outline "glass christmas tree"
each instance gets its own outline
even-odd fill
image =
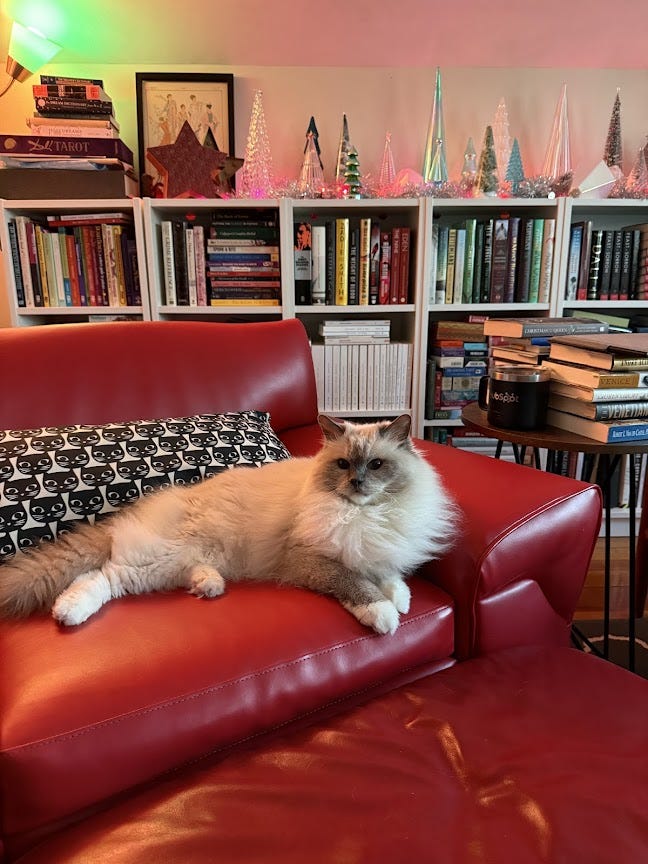
[[[348,189],[347,197],[352,198],[361,198],[361,184],[358,154],[355,147],[351,145],[348,150],[344,173],[344,182]]]
[[[520,184],[523,181],[525,176],[519,146],[518,139],[514,138],[513,144],[511,151],[510,156],[506,170],[505,178],[511,185],[511,191],[513,195],[518,195]]]
[[[271,193],[272,185],[272,161],[269,141],[267,133],[261,90],[255,90],[244,161],[237,178],[237,193],[243,197],[258,198],[268,197]]]
[[[500,181],[504,180],[511,153],[511,140],[509,132],[509,123],[508,114],[504,98],[501,98],[497,107],[493,124],[493,133],[495,152],[498,168],[498,177]]]
[[[618,88],[614,102],[607,135],[604,149],[603,160],[610,167],[615,166],[622,170],[622,149],[621,126],[621,111],[620,92]]]
[[[379,177],[379,186],[380,190],[386,190],[393,184],[396,174],[391,146],[391,133],[387,131],[386,135],[382,161]]]
[[[555,111],[552,130],[546,153],[542,172],[545,177],[559,179],[572,172],[567,100],[567,87],[565,83],[562,89],[561,95]]]
[[[479,166],[476,183],[478,191],[488,196],[496,196],[498,187],[497,166],[492,126],[488,125],[485,132],[480,158]]]
[[[321,197],[324,184],[324,178],[320,160],[317,151],[313,133],[309,132],[307,136],[307,141],[305,154],[298,182],[298,193],[304,197]]]
[[[423,169],[423,178],[425,182],[444,182],[448,180],[448,175],[445,154],[445,131],[443,113],[441,78],[440,68],[437,66],[435,88],[433,104],[427,135]],[[436,159],[435,170],[437,177],[433,180],[432,176],[434,159],[440,141],[442,145],[442,157]]]
[[[350,143],[348,123],[346,114],[343,114],[342,128],[340,138],[337,157],[335,178],[336,182],[341,183],[345,182],[345,172],[347,157],[349,150]]]
[[[444,144],[442,139],[438,139],[435,143],[434,154],[429,171],[429,177],[427,182],[434,184],[436,186],[440,186],[447,181],[448,177]]]
[[[463,180],[470,183],[474,183],[477,173],[477,156],[472,137],[469,137],[464,153],[462,170],[461,175]]]
[[[323,172],[323,164],[321,158],[321,151],[319,143],[319,135],[314,117],[311,116],[306,135],[306,141],[304,149],[304,154],[306,154],[309,144],[309,135],[312,135],[320,167]]]

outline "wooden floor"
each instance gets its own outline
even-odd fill
[[[610,580],[611,584],[610,603],[611,617],[627,618],[628,600],[628,539],[623,537],[616,537],[611,539],[611,569]],[[575,617],[582,620],[603,617],[604,556],[604,541],[599,539],[592,561],[588,576],[580,598]]]

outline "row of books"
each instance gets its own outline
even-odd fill
[[[160,224],[165,300],[168,306],[267,305],[279,306],[281,294],[278,224],[274,215],[255,216],[232,210],[228,213],[214,214],[209,223],[204,225],[193,219],[164,220]]]
[[[565,292],[565,300],[648,300],[648,222],[617,229],[595,229],[591,220],[583,220],[571,224]]]
[[[73,307],[96,306],[115,307],[138,306],[142,303],[134,228],[131,220],[121,212],[120,213],[49,216],[42,222],[23,216],[18,216],[8,222],[11,259],[16,285],[18,305],[22,307]]]
[[[549,298],[554,252],[556,221],[552,219],[510,216],[487,219],[467,218],[458,226],[435,224],[432,231],[432,265],[430,302],[439,305],[466,303],[547,303]]]
[[[371,319],[339,320],[326,320],[319,324],[318,332],[325,344],[386,344],[390,342],[391,328],[391,323],[389,319]]]
[[[376,220],[367,217],[355,218],[341,217],[324,221],[323,224],[297,223],[295,227],[295,249],[294,253],[296,300],[297,305],[321,304],[334,305],[397,305],[411,302],[410,271],[411,229],[407,226],[386,227]],[[306,230],[312,241],[304,246],[303,237]]]
[[[410,411],[410,399],[412,368],[412,347],[410,343],[392,342],[388,344],[359,344],[335,345],[312,344],[312,350],[318,396],[319,410],[336,412],[357,411],[377,412]]]

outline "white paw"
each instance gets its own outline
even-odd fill
[[[52,608],[52,615],[55,620],[66,626],[72,626],[80,624],[87,620],[98,608],[95,603],[88,602],[88,599],[83,597],[76,597],[64,591],[56,600]]]
[[[399,626],[399,614],[394,604],[390,600],[385,600],[359,606],[347,605],[346,607],[361,623],[372,628],[377,632],[381,634],[393,634]]]
[[[399,613],[406,614],[410,611],[411,593],[407,584],[402,579],[398,578],[382,583],[381,589],[385,595],[392,601]]]
[[[219,596],[223,594],[225,590],[225,582],[223,578],[217,570],[206,565],[197,565],[193,567],[190,576],[190,585],[189,592],[197,596],[210,598]]]

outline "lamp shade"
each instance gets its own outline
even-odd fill
[[[48,39],[36,29],[31,27],[26,27],[15,21],[12,26],[10,39],[6,70],[9,75],[17,81],[22,82],[48,62],[61,50],[61,46]]]

